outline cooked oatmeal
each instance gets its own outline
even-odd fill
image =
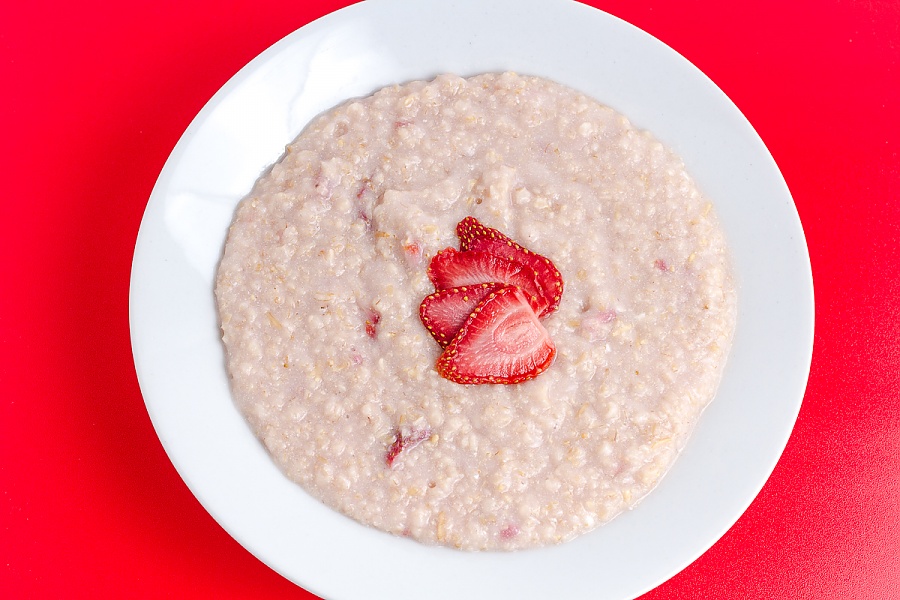
[[[470,550],[517,549],[564,542],[607,521],[644,498],[671,466],[719,383],[735,323],[735,295],[725,241],[710,202],[703,197],[677,156],[620,114],[571,89],[543,79],[507,73],[464,78],[451,75],[385,88],[368,98],[350,101],[314,119],[239,205],[217,276],[216,293],[235,403],[284,473],[326,504],[367,525],[424,542]],[[553,261],[566,284],[558,310],[542,322],[557,347],[555,361],[537,379],[514,385],[461,385],[440,377],[434,366],[442,350],[419,320],[419,303],[435,290],[426,272],[431,257],[456,243],[455,224],[470,215]]]

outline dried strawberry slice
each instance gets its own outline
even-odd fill
[[[420,305],[420,318],[423,324],[439,344],[444,348],[452,340],[473,311],[489,293],[496,291],[507,284],[501,283],[483,283],[478,285],[440,290],[426,297]]]
[[[537,295],[540,300],[532,305],[543,305],[543,308],[536,309],[540,318],[546,317],[557,309],[563,292],[563,280],[556,266],[547,258],[523,247],[498,230],[485,226],[473,217],[466,217],[457,226],[457,234],[460,240],[460,247],[463,252],[485,252],[529,267],[535,271],[538,288]]]
[[[523,289],[535,311],[540,314],[546,311],[548,304],[538,282],[538,274],[530,266],[486,252],[461,252],[451,248],[446,248],[433,256],[428,269],[428,275],[437,290],[442,290],[493,282],[499,282],[518,286]]]
[[[506,286],[490,294],[478,305],[438,360],[435,368],[442,377],[461,384],[476,384],[495,383],[510,384],[522,382],[533,378],[548,368],[555,356],[556,350],[547,330],[543,327],[522,291],[517,286]]]

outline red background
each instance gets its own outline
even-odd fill
[[[294,0],[144,0],[116,3],[93,0],[55,4],[4,1],[0,6],[0,482],[0,596],[46,598],[311,598],[262,564],[230,538],[194,499],[167,459],[146,413],[132,363],[128,324],[128,289],[133,246],[147,199],[166,158],[197,111],[244,64],[287,33],[349,2],[334,0],[307,7]],[[900,2],[892,0],[758,2],[591,0],[597,6],[644,29],[683,54],[716,82],[748,117],[772,152],[792,191],[808,238],[816,290],[816,337],[809,386],[795,430],[775,472],[752,506],[724,538],[690,567],[646,596],[650,600],[682,598],[798,598],[821,599],[900,598],[900,161]]]

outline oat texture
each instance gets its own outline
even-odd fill
[[[364,524],[424,542],[469,550],[511,550],[564,542],[605,522],[645,497],[671,466],[720,381],[735,323],[735,295],[725,240],[710,201],[702,195],[677,156],[622,115],[571,89],[546,80],[509,73],[462,78],[450,75],[386,88],[367,98],[349,101],[313,120],[240,204],[228,237],[215,288],[235,403],[284,473],[315,497]],[[429,259],[442,248],[458,245],[454,225],[469,214],[555,262],[566,284],[559,310],[543,322],[558,349],[554,364],[536,379],[517,385],[460,385],[441,378],[434,368],[441,349],[418,320],[418,304],[435,289],[425,274]],[[400,438],[413,441],[388,465],[386,455]]]

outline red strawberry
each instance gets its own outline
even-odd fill
[[[436,367],[441,376],[457,383],[466,384],[500,383],[509,384],[522,382],[533,378],[545,370],[553,361],[556,350],[547,330],[543,327],[522,291],[518,287],[510,285],[491,293],[478,305],[438,360]]]
[[[377,334],[377,326],[381,318],[381,314],[373,308],[369,308],[366,312],[365,329],[367,335],[372,338],[375,338]]]
[[[450,247],[439,252],[432,258],[428,270],[429,277],[434,284],[437,290],[442,290],[493,282],[498,282],[519,286],[526,294],[532,307],[539,314],[546,311],[548,305],[537,280],[538,274],[529,266],[485,252],[460,252]]]
[[[563,290],[563,283],[561,275],[556,267],[550,260],[523,247],[498,230],[484,226],[473,217],[466,217],[457,226],[457,234],[460,240],[460,247],[463,252],[485,252],[529,267],[535,271],[538,288],[537,294],[539,301],[532,304],[545,307],[537,310],[539,316],[543,318],[555,311],[558,307]]]
[[[444,348],[452,340],[473,311],[488,294],[504,287],[505,283],[483,283],[478,285],[440,290],[426,297],[420,305],[420,316],[422,323],[440,345]]]
[[[393,463],[400,453],[413,448],[431,436],[431,430],[427,428],[420,430],[411,430],[406,434],[400,429],[396,430],[394,440],[387,452],[385,458],[388,467],[392,467]]]
[[[460,242],[460,249],[463,251],[471,250],[473,242],[477,239],[485,238],[498,240],[504,242],[512,242],[511,238],[502,233],[498,230],[484,226],[474,217],[468,216],[458,223],[456,228],[456,232]]]

